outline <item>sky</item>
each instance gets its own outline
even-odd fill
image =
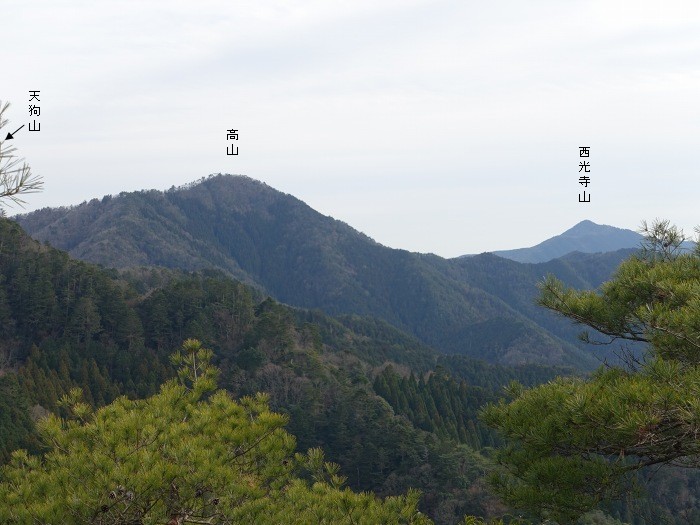
[[[46,184],[42,194],[27,195],[24,211],[71,204],[125,191],[179,186],[212,173],[244,174],[300,199],[322,213],[341,220],[387,246],[448,256],[535,245],[585,219],[636,230],[643,219],[666,218],[690,234],[700,220],[696,211],[700,129],[700,1],[510,1],[326,0],[154,1],[0,0],[3,42],[0,100],[12,103],[3,136],[24,124],[39,122],[41,131],[19,130],[12,143]],[[40,115],[29,116],[29,90],[40,90]],[[581,162],[587,162],[588,187],[580,185]],[[228,129],[238,129],[238,142],[226,138]],[[580,158],[580,146],[590,147],[588,158]],[[238,147],[238,155],[227,155],[228,146]]]

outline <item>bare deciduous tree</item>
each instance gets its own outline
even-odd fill
[[[31,169],[24,160],[20,158],[15,154],[16,148],[12,146],[6,146],[6,140],[2,140],[2,130],[8,122],[4,115],[10,104],[6,102],[3,104],[0,100],[0,206],[5,203],[23,204],[24,202],[20,197],[20,195],[41,191],[43,184],[42,177],[31,173]]]

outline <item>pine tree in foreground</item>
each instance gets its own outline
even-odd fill
[[[542,285],[540,304],[597,331],[597,342],[633,341],[647,346],[644,358],[628,351],[626,366],[603,367],[590,378],[560,378],[530,390],[514,385],[510,390],[511,401],[489,406],[483,412],[483,419],[509,439],[509,445],[498,454],[505,471],[495,479],[500,494],[511,504],[560,523],[573,523],[584,513],[604,501],[618,498],[629,490],[636,473],[645,467],[671,465],[700,468],[700,247],[691,252],[683,249],[684,235],[665,221],[658,221],[644,228],[647,239],[646,250],[622,264],[611,281],[603,284],[599,292],[572,290],[550,276]],[[591,341],[591,336],[584,332],[583,339]]]
[[[0,476],[0,524],[93,524],[97,525],[158,524],[226,524],[241,523],[270,524],[375,524],[380,523],[427,524],[431,522],[417,510],[418,492],[384,499],[343,489],[337,466],[324,461],[321,450],[310,450],[307,455],[293,454],[295,439],[283,429],[286,418],[269,410],[265,394],[234,401],[225,391],[216,391],[216,370],[210,363],[212,353],[195,340],[187,340],[172,361],[180,366],[178,379],[165,383],[158,394],[144,400],[121,398],[93,412],[76,389],[61,400],[73,416],[67,420],[51,415],[38,423],[46,452],[43,456],[33,456],[24,451],[16,451]]]

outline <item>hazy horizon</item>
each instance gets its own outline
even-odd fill
[[[41,132],[20,131],[14,141],[19,153],[47,183],[44,193],[29,196],[25,211],[51,206],[69,205],[123,191],[170,188],[218,172],[244,174],[299,198],[320,212],[345,222],[387,246],[448,257],[535,245],[585,219],[636,231],[641,221],[661,216],[689,232],[698,223],[694,196],[696,137],[700,128],[700,63],[700,4],[686,1],[668,3],[604,1],[473,4],[443,1],[398,0],[321,2],[245,1],[234,4],[217,0],[125,3],[112,0],[91,4],[71,0],[34,4],[32,11],[16,0],[4,2],[5,58],[0,100],[12,102],[6,133],[28,122],[28,90],[41,90]],[[590,146],[590,188],[579,185],[579,146]],[[227,140],[227,129],[238,129],[239,141]],[[587,189],[592,202],[578,203],[578,195]],[[240,148],[237,156],[225,154],[229,144]]]
[[[524,246],[515,246],[489,250],[483,250],[475,252],[464,253],[445,258],[451,258],[469,255],[476,255],[482,253],[504,251],[514,250],[526,248],[530,248],[554,237],[560,235],[584,222],[592,222],[599,226],[609,226],[619,228],[621,228],[615,225],[597,223],[588,219],[582,219],[580,222],[566,226],[562,226],[561,230],[549,237],[541,239],[532,245]],[[176,190],[186,189],[190,186],[200,183],[202,179],[194,180],[179,186],[172,186],[166,189],[146,188],[137,191],[150,191],[154,190],[159,191],[163,191],[175,189]],[[107,195],[93,197],[92,199],[84,200],[80,203],[74,203],[57,207],[68,207],[66,208],[76,207],[86,203],[93,199],[100,200]],[[11,214],[10,218],[19,215],[23,215],[32,212],[30,211],[21,211]],[[364,234],[369,236],[367,233],[354,227],[353,225],[343,221],[344,222],[354,229]],[[399,249],[407,249],[400,246],[392,246],[384,245],[390,248]],[[118,198],[120,194],[109,194],[111,197]],[[224,174],[222,175],[241,176],[243,175]],[[433,252],[416,252],[419,253],[435,253]],[[337,220],[337,217],[330,216]],[[631,231],[638,231],[638,227],[637,229]],[[218,174],[210,174],[213,175],[220,175]],[[379,242],[375,239],[372,240]]]

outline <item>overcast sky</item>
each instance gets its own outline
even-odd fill
[[[643,219],[667,218],[689,232],[700,220],[697,201],[700,128],[700,2],[590,1],[419,1],[415,0],[195,1],[0,1],[3,42],[0,98],[13,104],[5,133],[33,120],[29,115],[29,90],[41,90],[41,132],[19,131],[14,142],[35,172],[45,177],[45,192],[28,197],[27,209],[70,204],[123,191],[177,186],[215,172],[245,174],[299,198],[322,213],[339,219],[388,246],[448,256],[533,245],[586,219],[635,230]],[[583,160],[590,163],[589,203],[580,203],[579,164]],[[239,129],[238,156],[226,155],[229,128]],[[590,146],[590,158],[580,159],[578,146]]]

